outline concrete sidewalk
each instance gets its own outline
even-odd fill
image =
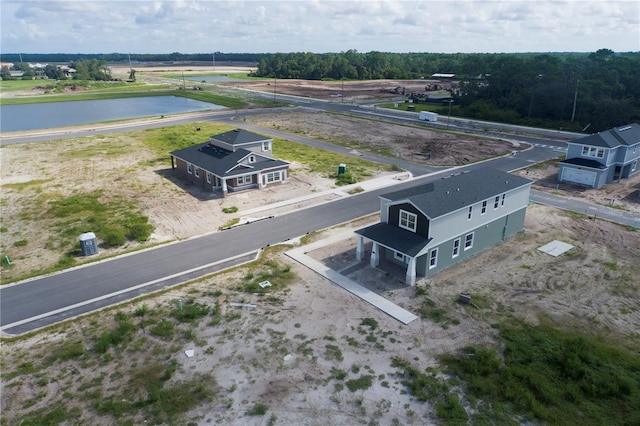
[[[337,234],[332,237],[307,245],[285,252],[287,256],[319,274],[340,287],[346,290],[385,313],[396,319],[404,324],[408,324],[418,318],[416,315],[393,303],[383,297],[351,280],[350,279],[307,255],[305,253],[350,237],[353,235],[353,230],[349,229]]]

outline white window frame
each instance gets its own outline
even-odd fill
[[[634,160],[631,165],[631,172],[635,171],[637,167],[638,160]]]
[[[429,257],[429,269],[433,269],[433,268],[437,267],[438,249],[439,248],[435,248],[431,250]]]
[[[406,259],[406,257],[403,253],[396,251],[394,251],[394,258],[403,262],[404,263],[408,263]]]
[[[470,249],[473,247],[474,233],[475,232],[468,233],[465,237],[464,249],[465,251]]]
[[[255,155],[250,155],[248,159],[249,164],[250,163],[254,163],[255,161]]]
[[[252,183],[252,180],[250,175],[245,175],[241,176],[238,176],[237,179],[237,185],[244,185]]]
[[[487,200],[484,200],[482,204],[481,215],[484,215],[486,213],[487,207]]]
[[[604,158],[604,148],[591,147],[587,146],[583,146],[582,149],[582,156],[585,156],[597,158]]]
[[[496,196],[494,200],[494,210],[498,209],[499,208],[500,196]]]
[[[188,174],[192,174],[193,173],[192,169],[192,165],[189,163],[187,163],[187,172]]]
[[[206,180],[208,184],[211,184],[211,175],[208,171],[206,174]]]
[[[199,168],[195,166],[194,167],[194,176],[198,178],[200,177]]]
[[[270,151],[271,147],[271,145],[270,141],[264,141],[262,144],[262,151]]]
[[[505,203],[506,194],[503,193],[501,197],[501,207],[503,207]]]
[[[459,256],[460,252],[460,246],[461,240],[462,239],[458,238],[457,239],[453,241],[453,247],[452,254],[452,258],[455,258]]]
[[[468,215],[467,220],[471,220],[472,218],[472,216],[473,206],[469,206],[468,211]]]
[[[278,171],[274,172],[271,172],[266,174],[266,182],[269,183],[277,182],[281,181],[281,173]]]
[[[399,214],[399,227],[413,232],[415,233],[417,229],[417,214],[416,214],[400,209]],[[411,226],[411,222],[413,222],[413,227]]]

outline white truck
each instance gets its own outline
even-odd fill
[[[425,111],[421,111],[419,114],[419,120],[422,120],[432,122],[436,122],[438,117],[437,113]]]

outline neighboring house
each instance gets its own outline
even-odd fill
[[[356,255],[358,260],[364,260],[364,239],[372,241],[370,263],[371,267],[379,267],[381,259],[406,267],[406,285],[414,285],[417,275],[428,277],[506,239],[522,230],[529,197],[531,181],[505,172],[487,168],[457,174],[430,183],[391,193],[381,196],[380,223],[355,231],[359,235]]]
[[[288,180],[289,163],[272,158],[272,139],[241,129],[237,129],[210,137],[209,141],[176,151],[170,152],[172,167],[189,180],[205,188],[213,190],[221,190],[224,196],[229,192],[233,192],[257,188],[263,188],[268,185],[284,182]]]
[[[596,188],[600,188],[609,183],[630,177],[640,171],[639,163],[640,157],[640,124],[634,123],[588,136],[568,143],[568,147],[565,159],[561,162],[557,181],[564,182],[569,182]]]

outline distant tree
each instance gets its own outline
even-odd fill
[[[8,66],[2,66],[0,70],[0,78],[3,80],[10,80],[14,79],[11,77],[10,71]]]
[[[54,65],[48,64],[44,69],[44,73],[46,77],[50,79],[61,80],[66,79],[65,73],[61,69]]]
[[[106,60],[90,59],[88,60],[81,60],[74,62],[72,67],[76,69],[74,80],[95,80],[102,81],[111,79],[110,72]]]
[[[135,74],[135,70],[132,68],[129,75],[129,80],[133,82],[137,81],[136,80]]]

